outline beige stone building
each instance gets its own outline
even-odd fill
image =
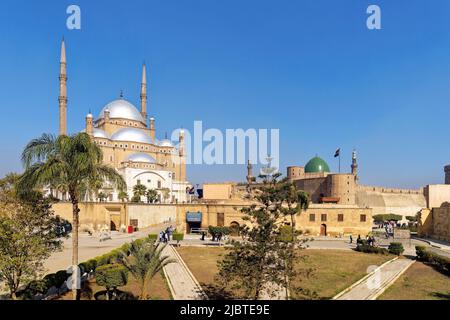
[[[180,129],[177,146],[168,139],[158,140],[155,128],[155,120],[152,116],[148,122],[147,93],[147,77],[145,63],[142,68],[142,77],[140,93],[140,111],[132,103],[123,98],[123,94],[116,100],[110,102],[102,107],[97,117],[90,113],[86,116],[84,130],[101,149],[103,153],[103,162],[115,168],[124,178],[128,187],[126,191],[130,200],[133,195],[133,187],[138,184],[144,185],[149,189],[153,189],[158,192],[159,202],[166,203],[187,202],[186,190],[189,186],[186,175],[186,160],[184,131]],[[61,135],[67,134],[67,61],[65,44],[63,40],[61,50],[60,73],[59,122]],[[114,190],[106,184],[99,191],[107,194],[109,202],[118,201],[119,190]]]

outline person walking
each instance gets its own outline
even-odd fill
[[[350,244],[354,243],[353,242],[353,238],[351,234],[350,236]]]

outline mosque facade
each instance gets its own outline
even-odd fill
[[[90,111],[86,116],[84,132],[88,134],[103,152],[103,163],[112,166],[122,175],[127,184],[127,190],[123,190],[128,194],[128,199],[133,198],[133,187],[140,184],[144,185],[148,189],[154,189],[158,192],[159,203],[182,203],[187,201],[187,190],[190,186],[186,176],[186,161],[184,131],[180,129],[177,147],[167,138],[158,141],[155,126],[155,119],[151,116],[148,122],[147,95],[147,77],[145,63],[142,68],[142,77],[140,93],[140,110],[124,98],[122,92],[119,98],[106,104],[95,117]],[[67,64],[65,44],[63,40],[61,48],[60,73],[59,80],[60,85],[59,108],[59,135],[67,135],[67,108],[68,104],[67,91]],[[106,183],[101,191],[107,195],[109,201],[118,201],[119,191],[111,188]]]

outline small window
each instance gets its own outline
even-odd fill
[[[360,215],[360,222],[366,222],[366,216],[367,215],[364,214]]]
[[[344,215],[342,214],[338,214],[338,222],[343,222],[344,220]]]
[[[160,189],[161,189],[161,181],[158,181],[157,184],[157,188]]]
[[[309,221],[311,222],[315,222],[315,214],[310,214],[309,217]]]
[[[327,221],[327,214],[321,214],[321,221],[323,222]]]

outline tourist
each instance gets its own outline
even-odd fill
[[[362,236],[358,235],[357,240],[356,244],[357,242],[357,244],[361,244],[361,240],[362,242],[361,237]]]
[[[353,242],[353,238],[351,234],[350,236],[350,244],[354,243]]]

